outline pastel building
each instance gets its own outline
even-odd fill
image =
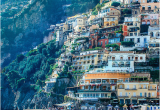
[[[141,12],[153,12],[154,9],[160,8],[159,1],[160,0],[139,0],[141,6],[140,9]]]
[[[108,58],[108,66],[104,67],[104,70],[108,71],[125,72],[134,72],[134,62],[146,62],[146,54],[137,54],[133,51],[113,51],[109,53]]]
[[[87,23],[88,25],[88,20],[87,19],[83,17],[82,19],[82,17],[78,17],[73,24],[73,29],[74,27],[75,32],[79,32],[83,30],[82,29]]]
[[[134,82],[128,81],[130,82],[123,82],[117,83],[117,92],[118,98],[120,102],[120,104],[132,104],[130,103],[134,104],[141,103],[139,102],[143,101],[142,103],[146,102],[146,99],[147,97],[152,98],[157,98],[157,84],[151,83],[147,81],[132,81]]]
[[[88,70],[90,67],[91,66],[94,68],[98,68],[104,66],[102,65],[107,65],[107,53],[102,50],[96,50],[92,51],[89,51],[89,53],[85,52],[83,52],[79,55],[81,56],[73,56],[72,61],[72,70]]]
[[[150,25],[152,25],[150,26],[155,25],[159,25],[159,21],[158,14],[147,14],[142,16],[141,14],[142,20],[142,25],[147,25],[145,24]]]
[[[116,26],[118,25],[118,16],[107,16],[109,17],[104,17],[104,28],[106,27],[110,27],[113,26],[111,27]]]
[[[154,25],[156,26],[149,26],[148,31],[148,35],[152,38],[160,38],[160,29],[159,25]]]
[[[138,17],[125,17],[124,21],[124,25],[123,28],[124,26],[123,30],[125,34],[126,32],[125,36],[127,34],[129,36],[137,36],[140,32],[140,23],[141,25],[140,18]]]
[[[102,72],[104,73],[98,72],[99,73],[95,72],[90,72],[86,73],[80,81],[79,86],[80,88],[77,93],[74,93],[77,95],[75,95],[78,99],[83,100],[90,100],[107,99],[116,98],[116,84],[119,79],[126,81],[130,76],[130,74],[120,73],[110,73]]]
[[[153,57],[158,57],[159,59],[160,47],[160,39],[158,39],[152,38],[149,43],[149,52],[152,58]]]
[[[128,51],[136,49],[138,50],[142,50],[146,48],[148,48],[150,40],[150,36],[126,36],[124,39],[124,41],[128,42],[131,41],[129,42],[134,42],[134,45],[130,46],[120,45],[120,51]]]

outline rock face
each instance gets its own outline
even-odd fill
[[[45,93],[42,91],[36,92],[32,90],[30,90],[26,92],[25,93],[20,91],[20,89],[16,90],[12,90],[8,84],[6,80],[6,77],[2,75],[2,79],[1,79],[3,82],[2,87],[5,87],[1,89],[1,98],[2,98],[1,102],[2,106],[2,110],[15,109],[20,109],[18,110],[27,109],[45,109],[51,107],[53,107],[53,104],[60,103],[61,103],[65,100],[64,99],[63,95],[65,95],[66,94],[66,90],[63,90],[66,89],[68,84],[70,84],[70,80],[67,78],[63,78],[58,80],[59,83],[57,83],[57,88],[56,88],[58,92],[56,94],[54,93]],[[63,88],[65,88],[64,89],[60,89]],[[62,95],[60,94],[64,94]]]

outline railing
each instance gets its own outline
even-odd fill
[[[124,87],[120,87],[122,88],[117,88],[120,89],[124,89]]]
[[[125,90],[138,90],[135,88],[125,88]]]
[[[147,89],[147,87],[142,87],[144,88],[140,87],[138,88],[141,89]]]
[[[157,89],[148,88],[148,90],[152,90],[155,91]]]
[[[130,96],[117,96],[120,98],[128,98]]]
[[[137,96],[130,96],[133,98],[143,98],[147,96],[141,96],[135,95]]]

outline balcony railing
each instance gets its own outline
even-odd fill
[[[130,96],[117,96],[120,98],[128,98]]]
[[[142,87],[144,88],[140,87],[139,89],[147,89],[147,87]]]
[[[148,88],[148,90],[152,90],[155,91],[157,89]]]
[[[124,87],[119,87],[121,88],[117,88],[120,89],[124,89]]]
[[[135,88],[125,88],[125,90],[138,90]]]
[[[135,95],[137,96],[132,96],[132,98],[143,98],[147,96],[141,96]]]

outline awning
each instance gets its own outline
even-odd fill
[[[97,86],[95,84],[91,84],[91,86]]]
[[[65,106],[69,106],[73,103],[69,102],[68,103],[56,104],[53,105],[58,106],[62,106],[60,107]]]
[[[140,100],[147,100],[145,99],[137,99]]]

